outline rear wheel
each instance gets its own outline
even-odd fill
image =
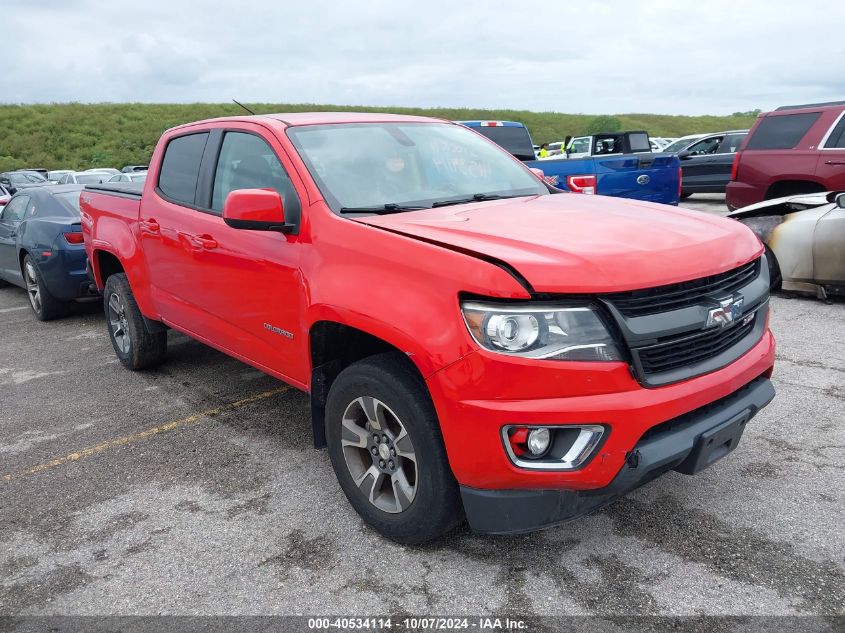
[[[30,255],[25,255],[22,264],[22,272],[31,308],[38,320],[47,321],[64,316],[68,310],[68,305],[52,296],[46,286],[36,264]]]
[[[341,372],[331,387],[326,408],[327,439],[329,454],[340,485],[355,510],[373,528],[386,537],[403,544],[418,544],[438,538],[453,528],[462,518],[462,508],[458,487],[447,461],[437,417],[424,383],[401,354],[389,353],[371,357],[353,364]]]
[[[166,354],[167,342],[166,331],[153,333],[149,332],[132,293],[127,277],[123,272],[109,275],[104,288],[104,307],[108,331],[115,352],[122,364],[129,369],[138,370],[149,368],[162,362]]]

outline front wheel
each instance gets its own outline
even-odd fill
[[[22,264],[22,272],[31,308],[37,319],[41,321],[49,321],[65,315],[68,310],[67,304],[56,298],[51,294],[45,284],[36,264],[28,253],[24,258]]]
[[[452,529],[462,519],[462,508],[457,483],[449,467],[436,414],[424,384],[407,359],[400,354],[380,354],[355,363],[341,372],[331,387],[327,401],[326,416],[328,451],[338,480],[349,501],[364,521],[387,538],[403,544],[419,544],[438,538]]]
[[[126,276],[122,273],[116,273],[108,277],[104,289],[104,308],[109,336],[116,354],[123,365],[132,370],[145,369],[160,364],[166,355],[167,339],[166,332],[149,333]]]
[[[776,257],[770,247],[766,244],[764,244],[764,248],[767,264],[769,269],[770,289],[771,292],[775,292],[781,289],[782,283],[782,274]]]

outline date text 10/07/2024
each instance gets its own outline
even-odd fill
[[[484,630],[527,631],[527,625],[524,621],[517,619],[489,617],[468,618],[426,617],[416,617],[404,618],[397,620],[387,617],[345,618],[341,617],[331,618],[308,618],[308,629],[313,630],[389,630],[394,628],[414,631],[421,630]]]

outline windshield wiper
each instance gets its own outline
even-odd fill
[[[396,213],[406,211],[429,209],[430,207],[424,206],[406,205],[402,205],[394,203],[388,203],[380,206],[358,207],[344,207],[340,208],[339,212],[344,214],[349,213],[364,213],[385,214]]]
[[[508,198],[521,197],[516,195],[504,195],[480,193],[475,193],[471,197],[452,200],[447,200],[435,202],[432,204],[432,208],[469,203],[473,202],[484,201]]]

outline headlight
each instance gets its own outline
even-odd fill
[[[461,306],[464,319],[470,332],[477,343],[488,350],[526,358],[591,361],[623,361],[623,356],[598,314],[588,306],[565,306],[539,303],[519,305],[510,305],[475,302],[464,302]]]

